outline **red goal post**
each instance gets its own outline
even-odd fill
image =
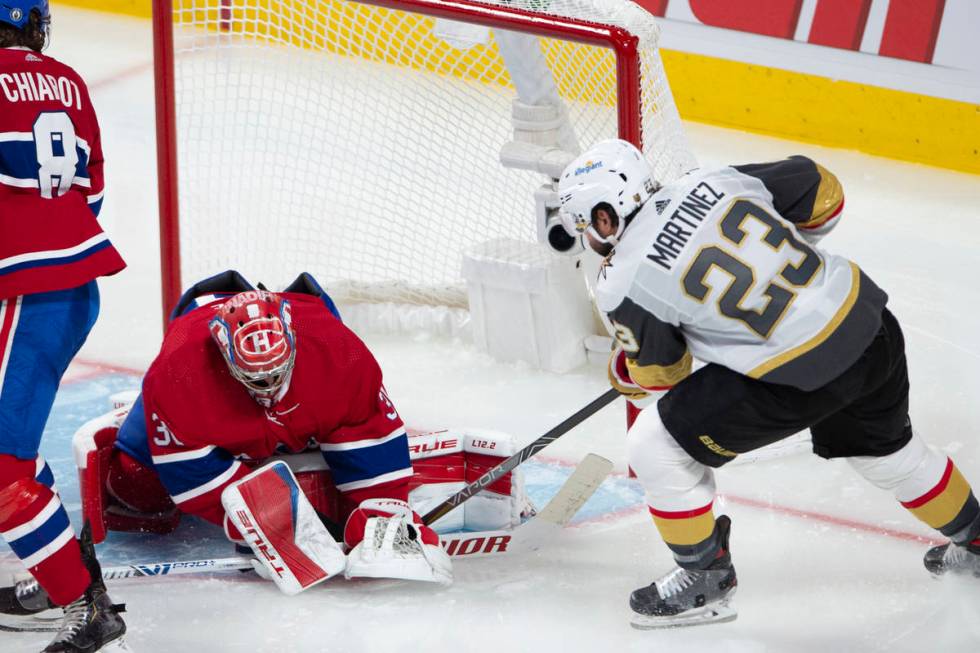
[[[354,301],[388,296],[362,290],[375,285],[394,288],[393,301],[452,304],[459,301],[458,250],[493,235],[534,240],[533,210],[522,208],[545,177],[540,170],[493,170],[502,132],[499,95],[561,96],[564,107],[557,111],[581,148],[600,138],[619,136],[643,148],[660,177],[676,177],[693,164],[656,49],[656,33],[638,34],[623,22],[620,13],[648,28],[654,19],[627,0],[588,2],[526,0],[493,4],[451,0],[153,0],[162,291],[165,317],[185,284],[228,267],[247,268],[255,252],[282,248],[250,271],[268,282],[296,274],[295,264],[326,280],[330,292],[351,293]],[[538,47],[553,79],[544,84],[554,91],[536,92],[537,82],[519,79],[522,60],[537,58]],[[461,44],[440,36],[441,19],[492,30]],[[540,38],[540,44],[508,56],[508,33]],[[362,78],[372,82],[348,97],[333,92]],[[361,276],[338,291],[334,283],[344,273]],[[282,245],[272,242],[285,231],[293,240]],[[290,135],[279,150],[277,129]],[[493,215],[490,225],[479,224],[482,214]],[[476,112],[487,95],[488,112]],[[351,65],[352,73],[328,73]],[[490,133],[469,134],[492,124]],[[332,136],[316,140],[331,125]],[[392,132],[371,141],[384,128]],[[390,167],[405,168],[392,177]],[[304,94],[293,102],[292,91]]]

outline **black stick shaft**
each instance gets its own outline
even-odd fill
[[[455,494],[425,514],[422,518],[423,524],[431,524],[511,471],[529,458],[612,402],[619,397],[619,392],[612,388],[585,406],[537,439],[484,474]]]

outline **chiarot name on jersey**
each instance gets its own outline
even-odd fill
[[[63,76],[56,77],[49,74],[20,72],[0,74],[0,88],[8,101],[13,102],[36,102],[58,100],[67,108],[74,106],[81,111],[82,105],[82,96],[77,83]]]
[[[700,182],[681,201],[675,211],[668,216],[652,245],[652,252],[647,255],[648,259],[667,271],[671,270],[673,263],[679,256],[693,234],[713,207],[726,195],[722,192],[714,189],[707,182]]]

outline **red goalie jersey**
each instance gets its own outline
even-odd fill
[[[77,287],[95,278],[120,271],[125,265],[96,221],[103,198],[103,162],[99,127],[84,81],[69,67],[40,53],[17,48],[0,48],[0,235],[0,298]]]
[[[140,460],[148,453],[163,485],[181,510],[222,524],[224,513],[220,500],[222,489],[250,472],[240,459],[262,459],[278,453],[297,452],[313,446],[320,450],[349,509],[368,498],[407,499],[408,480],[413,476],[405,427],[383,388],[380,367],[363,342],[330,313],[321,299],[304,293],[276,293],[288,302],[284,320],[294,331],[295,362],[289,379],[272,401],[260,402],[231,372],[209,329],[227,299],[211,302],[172,321],[160,352],[144,378],[141,402],[146,426],[148,452],[127,445],[121,433],[119,447]]]

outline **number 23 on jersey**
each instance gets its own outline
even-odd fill
[[[702,247],[683,275],[681,282],[684,293],[701,303],[713,300],[722,316],[741,322],[749,329],[764,339],[768,338],[802,288],[810,283],[822,266],[822,260],[808,245],[798,239],[792,229],[761,207],[747,200],[739,200],[733,203],[718,225],[722,238],[721,244]],[[760,240],[767,245],[772,255],[785,262],[775,279],[758,281],[756,271],[744,255],[745,246],[750,242],[749,233],[744,227],[747,220],[755,220],[767,228]],[[746,300],[761,283],[766,283],[761,294],[768,298],[765,306],[757,309],[744,306]],[[731,278],[728,284],[722,291],[708,284],[707,277],[714,269]]]

